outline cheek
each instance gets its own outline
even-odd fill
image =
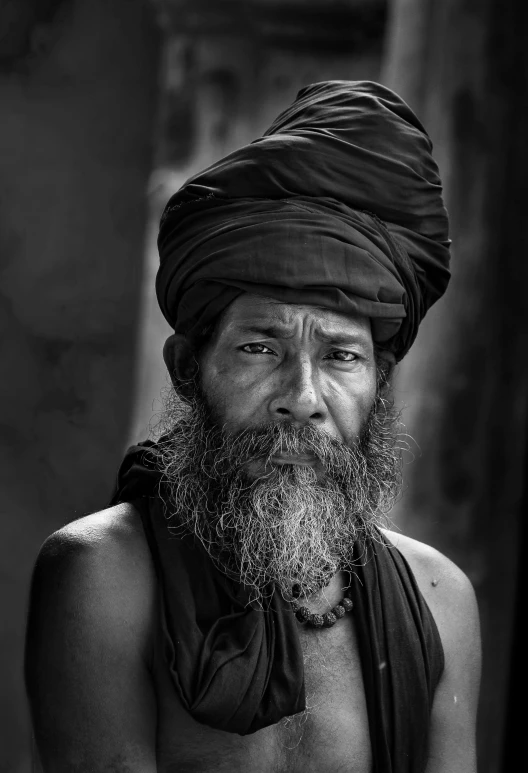
[[[257,421],[259,414],[259,407],[262,403],[264,391],[261,380],[252,380],[245,374],[238,373],[231,367],[210,365],[202,369],[201,387],[215,419],[233,430]]]
[[[359,436],[369,416],[375,401],[376,393],[376,380],[368,378],[355,384],[348,383],[334,388],[327,398],[327,403],[333,423],[342,439],[349,443],[353,443]]]

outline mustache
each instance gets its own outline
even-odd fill
[[[206,443],[207,449],[204,459],[204,471],[215,477],[237,471],[255,461],[263,462],[265,466],[273,465],[273,457],[280,455],[307,457],[319,463],[324,471],[337,473],[341,470],[349,469],[350,465],[357,461],[357,457],[346,444],[313,425],[305,425],[300,427],[289,421],[282,421],[251,428],[246,428],[234,434],[228,434],[225,428],[210,433]]]
[[[400,485],[401,467],[395,431],[395,416],[390,404],[380,393],[359,435],[347,444],[311,422],[300,426],[286,419],[232,431],[221,422],[213,407],[198,389],[184,402],[173,393],[169,395],[158,441],[152,452],[162,475],[160,493],[165,504],[168,530],[173,537],[189,534],[196,538],[222,573],[250,588],[255,599],[265,598],[275,586],[287,598],[293,584],[299,584],[307,595],[318,592],[341,567],[348,565],[354,543],[378,538],[379,528],[393,504]],[[307,457],[308,464],[273,463],[273,456]]]

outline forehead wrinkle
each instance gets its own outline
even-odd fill
[[[279,324],[271,324],[267,321],[260,324],[258,320],[254,323],[241,325],[237,330],[237,332],[244,333],[251,333],[259,335],[263,335],[270,338],[280,338],[289,339],[294,337],[295,331]]]
[[[311,329],[315,338],[327,344],[358,343],[370,345],[370,322],[368,318],[342,314],[326,308],[307,304],[289,304],[268,298],[245,295],[235,301],[227,315],[225,333],[250,334],[262,335],[270,338],[289,339],[294,337],[299,324],[303,330]]]

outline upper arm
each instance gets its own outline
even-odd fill
[[[458,570],[450,574],[434,608],[435,618],[439,628],[445,655],[445,669],[435,694],[431,718],[429,762],[425,773],[476,773],[476,723],[481,667],[481,648],[478,609],[474,591],[467,577]]]
[[[445,668],[435,693],[431,716],[429,743],[429,759],[425,773],[476,773],[476,720],[481,668],[481,647],[478,609],[474,590],[468,578],[453,562],[433,548],[397,533],[385,531],[386,536],[399,549],[410,564],[420,589],[432,613],[438,628],[445,656]]]
[[[155,771],[156,706],[147,661],[150,599],[148,589],[151,585],[137,541],[115,539],[115,535],[108,534],[96,524],[94,528],[84,528],[75,524],[49,537],[41,550],[34,570],[27,632],[25,670],[36,741],[44,771],[58,773],[113,771],[121,773],[147,773]]]

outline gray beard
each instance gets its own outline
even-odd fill
[[[385,523],[384,515],[391,509],[401,489],[401,454],[396,442],[398,420],[390,403],[379,395],[356,444],[352,448],[310,425],[299,428],[285,421],[229,434],[213,420],[205,399],[195,387],[193,397],[184,399],[172,393],[167,400],[160,425],[164,432],[158,443],[156,454],[163,478],[162,489],[173,533],[191,533],[198,539],[220,570],[249,588],[253,599],[263,599],[278,587],[286,599],[291,600],[293,585],[300,586],[301,595],[312,596],[327,584],[337,571],[350,565],[354,543],[360,539],[379,538],[379,526]],[[279,453],[314,455],[324,470],[322,476],[309,466],[271,464],[271,457]],[[265,475],[256,479],[248,474],[248,465],[255,462],[266,465]]]

